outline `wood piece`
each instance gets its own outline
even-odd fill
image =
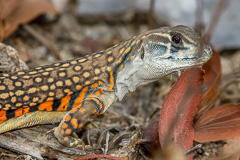
[[[43,126],[38,126],[14,131],[5,133],[4,134],[0,134],[0,146],[2,147],[18,153],[31,155],[33,157],[39,159],[47,158],[54,159],[73,159],[82,155],[94,154],[94,153],[75,148],[71,148],[65,147],[58,142],[51,132],[47,133],[50,129],[49,125],[41,125]]]

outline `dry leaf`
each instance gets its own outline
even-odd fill
[[[159,154],[159,151],[161,151],[159,140],[158,130],[159,124],[159,120],[154,120],[156,121],[151,122],[144,131],[143,134],[142,139],[139,140],[139,143],[145,152],[148,156],[153,157],[158,154]]]
[[[1,0],[0,3],[1,4],[0,8],[8,8],[1,11],[1,16],[2,16],[5,23],[4,24],[5,36],[4,38],[8,37],[11,34],[17,29],[19,25],[27,23],[35,18],[40,15],[44,13],[50,12],[53,13],[58,13],[58,12],[51,3],[47,0],[16,0],[18,1],[10,0],[12,1],[5,0]]]
[[[21,0],[0,0],[0,14],[2,19],[6,19],[6,17],[8,17],[13,11],[14,13],[14,11],[21,2]]]

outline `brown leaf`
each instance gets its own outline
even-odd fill
[[[57,13],[59,13],[57,11],[51,3],[47,0],[23,0],[13,1],[15,0],[8,1],[0,0],[5,2],[0,7],[3,8],[3,6],[8,6],[6,7],[10,9],[8,10],[5,9],[0,13],[4,15],[3,16],[5,21],[4,29],[5,27],[5,38],[9,36],[11,34],[17,29],[19,25],[26,23],[27,23],[35,18],[41,14],[48,12]]]
[[[0,14],[2,19],[4,19],[9,16],[13,11],[14,13],[14,11],[21,2],[21,0],[0,0]]]
[[[214,104],[216,100],[218,93],[221,79],[221,75],[222,71],[221,66],[219,54],[213,49],[213,54],[210,59],[207,63],[203,65],[203,69],[205,70],[204,78],[204,82],[205,84],[208,88],[207,92],[204,94],[199,105],[198,106],[198,111],[196,114],[195,119],[196,119],[195,121],[203,114],[211,108]]]
[[[233,138],[240,136],[240,104],[236,105],[232,104],[227,104],[214,108],[208,111],[199,118],[194,127],[195,134],[194,139],[195,141],[202,142],[215,141],[228,139]]]
[[[198,68],[191,68],[182,74],[165,99],[161,112],[161,115],[159,121],[159,134],[160,144],[164,152],[166,146],[170,143],[172,136],[174,139],[174,143],[181,147],[185,152],[192,147],[193,139],[194,135],[194,131],[192,127],[193,123],[193,118],[197,110],[197,106],[199,103],[202,95],[202,91],[201,87],[203,83],[203,71]]]

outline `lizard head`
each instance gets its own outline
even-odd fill
[[[151,33],[147,35],[145,39],[142,40],[141,49],[139,53],[140,59],[146,64],[150,64],[154,68],[156,72],[161,72],[161,76],[187,69],[193,66],[198,66],[202,65],[210,59],[212,52],[210,45],[202,38],[192,29],[188,27],[184,26],[177,26],[175,27],[166,27],[152,31]]]
[[[192,29],[188,27],[184,26],[177,26],[175,27],[164,27],[146,32],[136,37],[136,41],[139,41],[132,50],[132,56],[134,56],[133,60],[125,65],[125,66],[118,74],[116,84],[117,82],[117,97],[121,100],[124,95],[129,91],[133,91],[139,86],[145,85],[158,79],[163,76],[184,70],[185,70],[194,66],[201,66],[211,58],[212,52],[210,45],[202,38]]]

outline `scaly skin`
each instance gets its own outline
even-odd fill
[[[0,133],[15,129],[41,124],[61,122],[54,132],[55,136],[64,146],[73,147],[79,144],[79,140],[75,138],[71,137],[72,133],[79,130],[84,124],[90,116],[101,114],[117,100],[121,101],[125,94],[130,91],[135,91],[136,87],[144,85],[154,81],[161,77],[169,74],[187,69],[193,66],[199,66],[205,63],[210,57],[212,53],[210,46],[203,41],[194,30],[184,26],[178,26],[174,27],[165,27],[149,31],[139,35],[103,51],[87,56],[69,61],[62,62],[25,71],[18,72],[10,74],[0,74]],[[182,40],[176,39],[174,42],[174,37]]]

